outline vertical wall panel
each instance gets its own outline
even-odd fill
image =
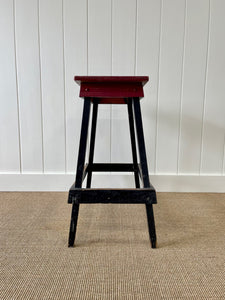
[[[88,4],[88,75],[111,75],[111,0],[90,0]],[[96,143],[94,160],[101,162],[110,162],[110,105],[100,105],[99,108],[96,137]]]
[[[74,75],[148,75],[150,80],[144,88],[145,96],[141,103],[149,168],[150,172],[159,175],[164,173],[177,174],[196,174],[200,175],[225,174],[225,86],[224,82],[225,74],[225,26],[224,20],[225,4],[224,0],[83,0],[0,0],[0,172],[45,173],[67,173],[75,172],[78,151],[83,103],[83,99],[79,99],[79,87],[74,81]],[[96,143],[95,162],[128,162],[132,160],[127,112],[127,107],[122,105],[101,105],[99,111]]]
[[[64,42],[65,48],[64,52],[65,56],[65,85],[66,107],[66,159],[67,157],[66,166],[66,172],[75,172],[78,152],[80,133],[83,104],[83,99],[79,98],[79,86],[75,83],[74,78],[75,75],[87,75],[87,1],[82,1],[66,0],[63,7],[64,33]]]
[[[158,70],[159,58],[160,36],[160,25],[161,5],[161,1],[147,0],[138,1],[138,6],[137,10],[138,14],[137,23],[137,56],[136,75],[149,75],[149,81],[144,88],[145,97],[141,104],[145,138],[147,155],[150,173],[154,173],[155,169],[155,154],[156,132],[157,97],[158,93]]]
[[[201,146],[202,120],[204,95],[205,89],[205,79],[207,55],[208,29],[209,5],[209,1],[203,0],[198,1],[190,0],[187,3],[186,27],[185,38],[184,66],[183,75],[183,91],[181,100],[182,102],[180,136],[179,159],[178,163],[179,173],[199,173]]]
[[[113,15],[112,23],[113,27],[112,29],[113,37],[112,59],[113,65],[113,75],[134,75],[135,69],[135,63],[136,45],[135,41],[136,35],[136,0],[114,0],[112,13]],[[112,108],[111,150],[111,160],[114,162],[132,162],[130,139],[128,120],[127,109],[126,105],[113,105]]]
[[[135,56],[136,18],[136,0],[113,0],[112,11],[112,26],[113,24],[112,32],[113,36],[112,45],[113,54],[112,58],[113,68],[113,76],[119,75],[118,76],[134,75],[135,67]]]
[[[224,135],[224,149],[223,162],[223,175],[225,175],[225,133]]]
[[[62,0],[40,0],[40,37],[41,57],[42,99],[43,103],[42,107],[43,111],[43,129],[44,163],[44,172],[65,172],[65,139],[64,116],[64,81],[63,74],[64,76],[63,61],[63,43],[62,20]]]
[[[225,102],[224,98],[225,92],[225,55],[224,57],[225,49],[225,29],[224,22],[225,2],[222,0],[211,1],[210,27],[209,48],[207,82],[206,90],[205,109],[203,131],[202,158],[201,173],[222,174],[223,170],[224,140],[225,128]]]
[[[88,69],[89,75],[110,75],[111,71],[111,0],[89,0],[88,5],[88,64]]]
[[[14,21],[14,9],[12,0],[0,0],[0,172],[20,172],[20,156],[19,141],[17,96],[16,70],[15,66]]]
[[[178,149],[179,127],[180,101],[181,96],[182,66],[184,33],[185,7],[185,0],[172,0],[170,1],[163,1],[162,10],[162,24],[161,41],[160,66],[158,110],[157,129],[157,146],[156,171],[160,173],[177,173],[177,161]]]
[[[20,0],[15,2],[16,48],[17,55],[18,77],[18,94],[19,102],[20,122],[21,144],[21,164],[22,172],[43,172],[42,149],[42,128],[41,105],[40,73],[39,49],[38,34],[38,0]]]

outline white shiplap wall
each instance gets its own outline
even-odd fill
[[[73,81],[74,75],[149,75],[150,81],[145,88],[145,98],[142,103],[142,109],[147,152],[152,181],[158,190],[179,191],[225,191],[225,4],[223,0],[62,0],[0,0],[0,190],[67,190],[73,180],[76,163],[83,101],[78,99],[79,88]],[[126,107],[120,106],[102,106],[99,110],[99,119],[95,160],[100,161],[123,162],[131,160],[131,156]],[[131,181],[126,176],[117,178],[112,174],[109,180],[111,184],[123,186]],[[95,179],[96,184],[107,181],[107,176],[100,176]]]

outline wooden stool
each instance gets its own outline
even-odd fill
[[[140,104],[140,98],[144,96],[143,87],[148,80],[147,76],[124,77],[118,76],[75,76],[75,80],[80,86],[80,97],[84,98],[83,113],[78,158],[76,177],[75,182],[69,190],[68,203],[72,203],[72,208],[70,229],[68,247],[74,245],[79,208],[79,203],[120,203],[145,204],[146,208],[149,232],[150,239],[152,248],[156,248],[156,237],[154,217],[152,204],[157,204],[156,192],[153,186],[150,184],[148,170]],[[98,107],[99,104],[126,104],[128,108],[128,113],[133,163],[93,163]],[[136,188],[122,189],[109,189],[91,188],[92,172],[107,172],[105,171],[120,172],[133,172],[134,174]],[[92,123],[91,127],[90,146],[89,159],[87,164],[85,164],[85,159],[91,103],[93,103]],[[138,163],[136,146],[135,127],[136,127],[137,142],[139,153],[139,163]],[[87,181],[86,188],[82,188],[82,183],[87,175]],[[140,187],[139,177],[142,182],[142,187]]]

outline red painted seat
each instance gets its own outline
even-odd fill
[[[80,86],[80,97],[85,98],[83,97],[98,98],[99,100],[99,104],[125,104],[127,100],[132,97],[137,97],[141,98],[144,97],[143,87],[149,80],[148,76],[88,76],[75,76],[74,79]]]

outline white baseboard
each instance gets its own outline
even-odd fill
[[[158,192],[208,192],[225,193],[225,176],[213,175],[150,175],[151,182]],[[74,174],[0,174],[0,191],[68,191],[74,180]],[[121,187],[119,188],[133,187],[134,183],[133,176],[125,174],[124,175],[106,174],[98,174],[93,176],[93,186],[96,187]]]

